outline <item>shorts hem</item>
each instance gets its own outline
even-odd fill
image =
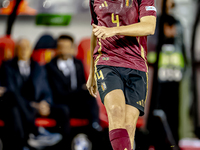
[[[139,116],[143,116],[144,114],[144,108],[140,106],[139,107],[136,103],[135,105],[133,104],[127,104],[126,102],[126,104],[134,107],[138,109],[140,113],[139,112]]]

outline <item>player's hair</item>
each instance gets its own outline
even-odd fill
[[[164,23],[168,24],[170,26],[174,25],[178,22],[177,21],[173,16],[169,15],[165,15],[164,18]]]
[[[62,35],[58,37],[57,42],[62,39],[67,39],[71,41],[73,45],[74,41],[74,40],[72,36],[68,35]]]

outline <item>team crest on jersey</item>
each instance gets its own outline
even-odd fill
[[[104,81],[103,83],[102,81],[101,86],[103,93],[107,88],[107,87],[105,83]]]
[[[153,6],[147,6],[145,7],[146,11],[156,11],[157,12],[156,8]]]
[[[126,7],[131,7],[133,3],[133,0],[126,0]]]

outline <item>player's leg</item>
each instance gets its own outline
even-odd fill
[[[134,145],[134,139],[135,135],[136,125],[139,115],[139,110],[136,108],[130,105],[126,105],[125,108],[126,112],[125,113],[125,128],[127,129],[129,136],[131,144],[131,148],[133,149]]]
[[[104,102],[108,116],[109,122],[109,135],[112,147],[113,147],[113,150],[131,150],[131,145],[128,133],[126,129],[125,128],[125,104],[125,99],[123,91],[119,89],[117,89],[110,92],[105,96],[104,101]]]
[[[122,90],[118,89],[117,89],[108,93],[105,97],[104,102],[108,116],[109,122],[109,131],[110,131],[117,128],[125,128],[125,98]]]
[[[136,125],[139,115],[141,115],[141,117],[144,113],[144,108],[147,96],[147,92],[148,80],[147,73],[132,69],[128,69],[124,70],[126,71],[122,70],[124,73],[125,84],[124,91],[126,99],[126,104],[127,104],[125,109],[126,111],[125,120],[125,124],[127,131],[128,131],[131,143],[131,147],[133,148],[134,140]]]

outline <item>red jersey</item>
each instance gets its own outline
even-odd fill
[[[142,71],[147,72],[147,36],[140,37],[136,37],[116,35],[116,36],[111,37],[104,39],[106,40],[100,39],[97,40],[97,45],[94,51],[94,55],[95,65],[106,65],[120,67],[130,68]],[[92,19],[92,23],[93,23],[99,26],[111,27],[131,25],[131,24],[138,23],[140,18],[147,16],[156,16],[156,9],[154,5],[154,0],[141,0],[141,4],[139,6],[137,0],[90,0],[91,11]]]

